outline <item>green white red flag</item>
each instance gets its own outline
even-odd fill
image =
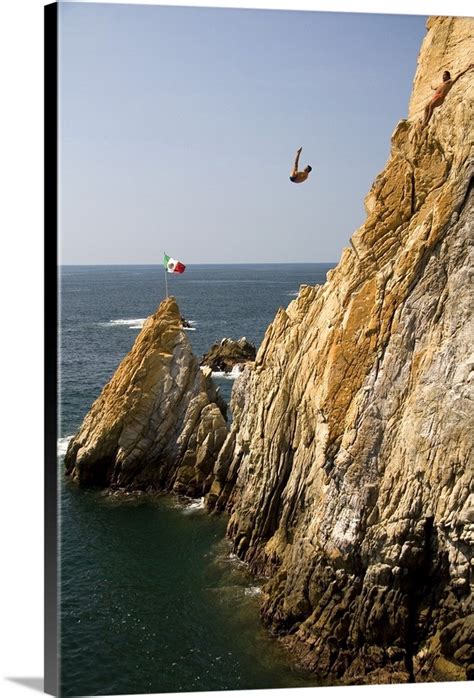
[[[168,255],[164,254],[164,267],[168,273],[183,273],[185,270],[185,265],[179,261],[168,256]]]

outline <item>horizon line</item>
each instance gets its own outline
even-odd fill
[[[288,262],[210,262],[188,263],[185,264],[186,267],[197,266],[235,266],[244,265],[248,266],[271,265],[310,264],[336,264],[339,262],[329,261],[318,262],[314,261],[292,261]],[[121,262],[119,263],[58,263],[57,267],[68,266],[156,266],[163,267],[163,262],[151,263],[133,263]]]

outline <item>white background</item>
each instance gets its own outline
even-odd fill
[[[0,443],[1,475],[0,494],[2,557],[0,580],[0,624],[1,632],[0,665],[1,696],[28,696],[32,689],[9,679],[13,677],[40,679],[43,674],[43,410],[42,386],[43,360],[42,337],[43,311],[43,74],[43,2],[39,0],[4,0],[1,5],[0,25],[1,79],[2,105],[0,109],[1,161],[0,215],[2,219],[0,257],[1,308],[0,321]],[[256,2],[195,2],[188,0],[187,5],[229,6],[427,14],[470,15],[468,1],[425,0],[386,0],[382,3],[362,1],[342,2],[271,0]],[[310,693],[326,698],[381,696],[385,698],[402,694],[404,698],[435,697],[448,692],[467,697],[470,683],[406,686],[366,687],[291,690],[299,698]],[[262,692],[243,692],[261,697]],[[176,5],[180,3],[169,0],[163,4]]]

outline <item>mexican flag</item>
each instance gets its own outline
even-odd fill
[[[186,266],[179,261],[172,258],[165,254],[164,255],[164,266],[168,273],[184,273]]]

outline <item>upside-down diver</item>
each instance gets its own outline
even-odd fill
[[[290,176],[290,181],[296,183],[300,183],[305,182],[313,168],[309,165],[302,171],[298,171],[299,159],[302,149],[300,146],[297,151],[293,168],[292,172]]]

